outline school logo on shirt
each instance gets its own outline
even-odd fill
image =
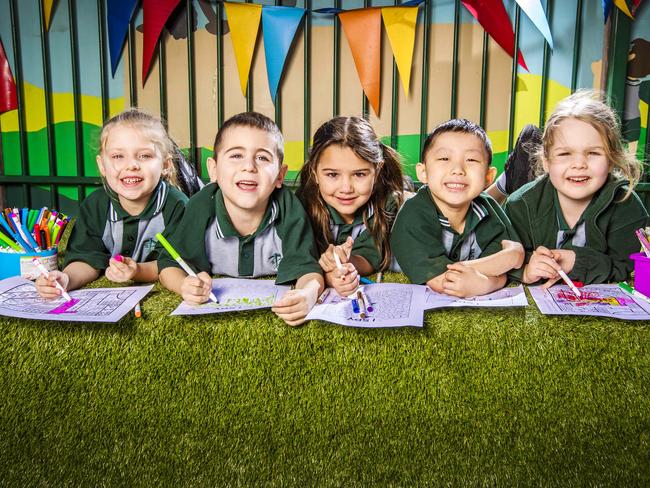
[[[273,268],[277,271],[283,256],[279,253],[273,253],[269,258],[269,262]]]
[[[147,257],[154,249],[156,245],[156,241],[153,239],[149,239],[144,243],[143,248],[142,257],[143,259]]]

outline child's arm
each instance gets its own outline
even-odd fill
[[[183,269],[172,266],[160,270],[159,278],[161,283],[166,288],[181,296],[187,302],[193,304],[199,304],[207,302],[212,288],[212,280],[209,274],[204,271],[197,273],[197,277],[189,276]]]
[[[433,291],[463,298],[465,297],[485,295],[501,288],[506,285],[507,279],[505,273],[498,276],[489,276],[482,273],[471,267],[461,263],[452,263],[447,266],[448,270],[444,273],[428,281],[427,284]]]
[[[294,326],[304,323],[306,316],[316,303],[318,298],[324,289],[324,284],[323,277],[318,273],[309,273],[300,277],[297,281],[294,289],[289,291],[278,301],[273,305],[272,310],[289,325]]]
[[[143,263],[138,263],[131,258],[123,257],[121,262],[113,258],[109,259],[109,266],[105,272],[106,277],[110,280],[117,283],[121,283],[129,281],[144,282],[155,282],[158,278],[158,266],[156,261],[152,261]]]
[[[62,271],[53,271],[49,273],[48,279],[42,275],[38,277],[35,284],[38,292],[41,297],[47,299],[53,299],[61,296],[61,291],[56,288],[55,281],[56,279],[66,291],[77,289],[82,287],[86,284],[93,281],[99,277],[100,271],[81,261],[76,261],[71,263]]]
[[[463,261],[461,264],[468,266],[485,275],[490,276],[499,276],[513,269],[517,269],[523,265],[525,254],[524,249],[521,243],[509,240],[501,240],[502,250],[491,255],[469,261]]]

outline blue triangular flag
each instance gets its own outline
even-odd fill
[[[602,4],[604,15],[604,22],[606,22],[611,12],[612,7],[613,3],[612,0],[602,0]]]
[[[121,54],[128,30],[129,25],[137,4],[137,0],[108,0],[107,5],[107,14],[108,28],[109,46],[111,59],[112,75],[114,76]]]
[[[265,5],[262,10],[262,19],[264,46],[269,86],[272,100],[275,101],[277,92],[287,55],[298,27],[305,13],[304,9],[290,7],[270,6]]]

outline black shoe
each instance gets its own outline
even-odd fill
[[[531,154],[542,142],[542,133],[540,129],[533,125],[526,125],[520,133],[513,150],[508,157],[505,165],[506,183],[505,188],[507,193],[510,194],[534,178],[534,162]]]

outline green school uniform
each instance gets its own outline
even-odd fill
[[[626,201],[619,201],[627,190],[627,182],[610,176],[605,184],[594,196],[575,226],[571,229],[566,223],[559,204],[556,190],[547,175],[525,185],[512,194],[506,202],[504,209],[520,237],[526,252],[526,263],[528,263],[533,252],[539,246],[555,249],[573,250],[577,257],[572,271],[568,274],[571,279],[587,283],[599,283],[624,280],[634,267],[629,255],[639,250],[639,243],[633,231],[648,224],[648,214],[638,196],[633,192]],[[523,274],[523,267],[518,274],[519,280]]]
[[[103,270],[107,268],[110,257],[120,254],[133,259],[137,262],[156,261],[160,248],[154,239],[155,234],[159,232],[167,233],[166,228],[172,228],[180,222],[188,199],[183,193],[161,180],[142,213],[133,217],[123,209],[117,197],[108,194],[104,188],[95,191],[82,202],[79,215],[75,222],[67,247],[64,266],[76,261],[84,262],[96,269]]]
[[[330,216],[330,232],[331,230],[334,245],[342,245],[350,236],[355,240],[350,254],[360,256],[366,259],[376,272],[379,270],[382,259],[371,233],[364,223],[363,216],[364,212],[360,209],[355,215],[352,223],[347,224],[336,210],[332,207],[327,205]],[[368,208],[368,225],[372,225],[374,217],[374,211],[371,204]]]
[[[179,226],[170,233],[168,239],[179,254],[197,272],[204,271],[213,275],[224,275],[236,277],[252,277],[277,275],[276,283],[282,284],[291,282],[308,273],[320,273],[312,230],[302,205],[289,189],[283,186],[272,193],[265,213],[258,228],[252,235],[241,236],[232,224],[224,203],[223,194],[215,183],[208,185],[190,199],[184,218]],[[166,252],[161,252],[157,262],[160,271],[167,267],[180,267]]]
[[[445,272],[449,263],[475,259],[493,254],[502,250],[501,241],[505,239],[519,241],[508,219],[495,200],[484,192],[472,201],[467,213],[465,227],[462,234],[457,233],[450,225],[448,220],[438,209],[427,186],[423,186],[414,197],[405,202],[396,219],[391,234],[391,247],[399,265],[412,283],[423,284]]]

